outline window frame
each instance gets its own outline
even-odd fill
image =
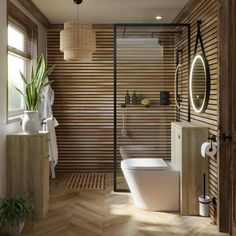
[[[8,39],[7,42],[6,48],[7,46],[6,55],[7,59],[6,68],[7,73],[6,90],[6,97],[7,95],[6,103],[7,101],[6,108],[6,122],[9,123],[20,121],[21,118],[25,109],[20,109],[15,112],[16,111],[10,112],[8,110],[8,53],[11,52],[14,56],[14,54],[25,59],[31,60],[31,64],[36,64],[38,55],[38,26],[27,16],[17,7],[9,0],[7,2],[7,24],[6,28],[7,34],[7,40],[8,38],[8,24],[12,24],[11,25],[19,30],[22,26],[23,31],[25,31],[26,35],[30,38],[31,42],[30,49],[31,47],[31,55],[28,54],[16,49],[13,47],[9,47],[8,44]],[[30,66],[29,64],[26,68],[26,72],[27,74],[30,70]],[[19,25],[17,24],[19,21]]]

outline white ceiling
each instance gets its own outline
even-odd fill
[[[79,7],[79,19],[87,22],[99,24],[124,23],[161,23],[165,22],[171,23],[175,17],[188,1],[189,0],[83,0],[82,4]],[[75,20],[77,15],[77,8],[73,0],[32,0],[34,3],[52,23],[58,24],[66,21]],[[158,15],[164,16],[162,20],[158,21],[154,17]]]

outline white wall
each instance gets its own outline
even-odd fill
[[[8,125],[6,121],[7,101],[7,50],[7,0],[0,0],[0,197],[6,194],[7,170],[6,169],[6,135],[10,133],[16,132],[21,130],[19,122],[16,122]],[[21,6],[17,0],[11,0],[17,7],[35,22],[38,26],[38,50],[39,54],[42,52],[46,53],[46,29],[26,10]]]

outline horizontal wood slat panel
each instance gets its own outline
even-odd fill
[[[58,139],[59,155],[59,162],[57,167],[57,171],[62,172],[85,171],[112,171],[113,159],[113,30],[111,27],[105,28],[101,27],[95,28],[96,32],[97,51],[94,55],[92,62],[86,63],[67,62],[63,60],[63,55],[59,50],[59,33],[62,27],[54,26],[49,26],[47,39],[48,47],[47,53],[49,66],[56,64],[56,68],[53,73],[50,79],[54,79],[53,88],[55,91],[55,102],[53,108],[54,114],[61,125],[56,129]],[[118,144],[127,144],[150,145],[156,148],[155,151],[145,151],[146,156],[162,157],[168,159],[170,158],[170,123],[176,119],[176,112],[174,100],[174,53],[175,49],[174,40],[175,34],[166,32],[164,33],[159,30],[158,34],[164,39],[163,55],[160,54],[160,48],[154,53],[149,50],[145,52],[145,57],[142,57],[143,50],[141,47],[129,49],[126,45],[125,48],[118,48],[119,55],[117,67],[118,71],[117,90],[117,101],[118,105],[117,116],[117,134]],[[153,102],[149,110],[142,105],[131,105],[127,110],[127,121],[128,135],[124,143],[121,136],[122,122],[122,112],[120,105],[124,99],[124,95],[127,89],[131,92],[135,89],[138,96],[148,98]],[[170,106],[160,106],[160,91],[170,91]],[[145,154],[140,152],[136,155],[140,157]]]
[[[47,38],[47,50],[48,66],[56,64],[56,67],[50,78],[55,81],[52,86],[55,92],[55,102],[53,107],[54,115],[57,119],[60,125],[56,128],[59,153],[59,162],[57,166],[57,172],[75,172],[79,171],[94,172],[111,172],[113,167],[113,30],[111,26],[106,28],[99,27],[95,28],[96,32],[97,50],[93,57],[93,61],[88,63],[82,62],[68,62],[64,61],[63,56],[59,49],[60,39],[60,31],[62,27],[52,26],[48,29]]]
[[[183,22],[191,24],[191,60],[193,59],[194,53],[194,49],[197,31],[196,24],[197,20],[202,20],[201,29],[202,37],[205,51],[207,59],[209,64],[211,77],[211,87],[209,103],[208,107],[205,113],[199,114],[195,113],[191,107],[191,120],[204,124],[208,126],[210,130],[210,135],[218,135],[218,64],[218,5],[217,1],[213,0],[201,0],[194,9],[190,12]],[[182,72],[182,94],[181,94],[183,102],[182,103],[182,107],[180,115],[181,120],[187,121],[188,115],[188,92],[187,94],[188,88],[188,66],[183,59]],[[218,193],[217,180],[218,182],[217,165],[217,157],[209,158],[209,185],[210,197],[216,197],[217,200]],[[187,58],[187,42],[181,41],[181,39],[177,37],[177,43],[183,50],[183,58]],[[215,222],[217,216],[216,207],[211,205],[211,217]],[[199,42],[198,47],[198,52],[201,53],[200,44]]]
[[[60,28],[51,26],[48,30],[48,49],[47,53],[49,66],[55,64],[56,68],[51,77],[54,81],[53,86],[55,93],[54,115],[59,121],[60,125],[57,129],[59,152],[59,163],[56,171],[63,172],[86,171],[112,171],[113,163],[113,32],[112,28],[96,28],[97,44],[97,50],[91,63],[64,62],[62,54],[59,50],[59,36]],[[167,41],[165,63],[164,69],[159,63],[156,55],[149,57],[145,53],[145,61],[141,58],[137,58],[140,54],[135,54],[136,61],[134,55],[130,56],[128,52],[118,60],[117,119],[117,131],[118,145],[131,144],[150,145],[156,147],[156,151],[144,152],[148,156],[170,158],[170,122],[175,121],[176,115],[174,100],[174,69],[175,65],[174,56],[175,45],[171,34],[166,34],[169,38]],[[189,16],[185,21],[192,23],[191,43],[191,58],[193,58],[193,52],[196,34],[195,22],[199,18],[203,19],[202,28],[203,39],[211,73],[211,94],[208,108],[204,114],[195,114],[191,109],[192,120],[206,123],[210,128],[210,134],[217,134],[217,106],[218,102],[217,93],[218,80],[217,33],[217,5],[214,1],[206,0],[196,8],[197,13]],[[138,96],[147,97],[152,101],[151,108],[147,109],[140,105],[130,106],[126,109],[128,135],[125,140],[121,137],[122,121],[122,110],[119,105],[124,102],[125,93],[127,89],[132,93],[134,89]],[[187,66],[187,38],[183,33],[181,37],[183,50],[183,68],[182,75],[183,81],[182,86],[183,108],[181,112],[181,120],[187,120],[188,75]],[[213,158],[209,160],[210,186],[210,192],[211,196],[217,197],[217,159]],[[166,107],[159,106],[161,90],[170,91],[170,105]],[[215,207],[211,206],[211,214],[215,217]],[[144,153],[140,152],[136,157],[142,157]]]

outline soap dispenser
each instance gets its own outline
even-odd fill
[[[128,90],[127,90],[125,98],[125,104],[130,104],[130,96],[128,92]]]

